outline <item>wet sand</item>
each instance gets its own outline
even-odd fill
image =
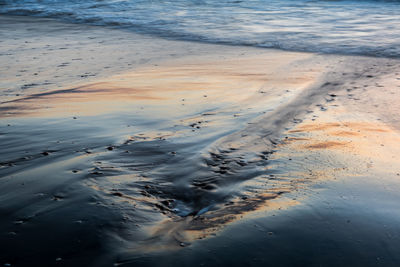
[[[59,23],[52,20],[0,16],[1,47],[0,160],[0,225],[2,230],[0,263],[15,266],[214,266],[218,265],[251,266],[397,266],[400,262],[399,253],[400,215],[396,208],[400,196],[399,125],[396,115],[399,111],[400,61],[394,59],[325,55],[163,40],[115,29]]]

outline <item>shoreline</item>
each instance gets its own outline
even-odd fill
[[[264,50],[259,48],[233,47],[215,44],[204,44],[195,42],[167,40],[124,30],[105,27],[60,22],[54,19],[35,17],[0,15],[0,34],[2,35],[0,55],[3,62],[1,72],[9,79],[1,81],[0,86],[2,90],[2,101],[17,99],[22,96],[85,83],[145,66],[153,66],[166,61],[177,62],[186,58],[217,57],[221,53],[226,56],[235,56],[243,53],[256,54]],[[15,28],[12,32],[9,28],[10,24]]]
[[[5,48],[2,54],[5,80],[1,83],[0,126],[2,151],[0,155],[0,223],[3,233],[1,263],[22,266],[34,263],[48,265],[58,263],[70,266],[108,266],[114,263],[123,266],[168,266],[173,264],[188,265],[243,264],[248,261],[258,264],[272,263],[276,266],[299,264],[350,265],[377,266],[371,257],[380,258],[379,264],[394,266],[400,259],[392,251],[399,245],[396,237],[400,231],[394,222],[380,234],[381,221],[400,222],[393,204],[400,197],[396,190],[386,188],[399,188],[397,162],[398,121],[395,116],[399,110],[399,60],[350,56],[323,55],[254,48],[171,41],[92,26],[66,24],[47,19],[19,18],[21,23],[14,32],[7,32],[6,23],[1,24],[0,33],[18,38],[1,40]],[[371,230],[380,233],[358,243],[359,238]],[[72,63],[78,50],[83,64]],[[17,18],[0,16],[1,21],[11,23]],[[372,248],[377,253],[369,255],[358,251]],[[363,217],[371,220],[367,227],[362,226]],[[370,198],[376,188],[377,205]],[[368,203],[366,209],[360,209],[364,200]],[[346,242],[345,248],[337,250],[342,242]],[[22,242],[28,251],[19,250]],[[233,257],[240,251],[243,258]],[[25,29],[28,20],[31,33]],[[22,47],[12,45],[23,41]],[[360,177],[369,180],[367,186]],[[353,261],[356,254],[360,261]],[[386,245],[380,248],[378,241]]]

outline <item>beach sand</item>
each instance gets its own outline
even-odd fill
[[[0,16],[0,96],[0,235],[0,263],[18,266],[266,266],[399,266],[400,215],[396,206],[400,197],[399,133],[400,61],[396,59],[316,54],[166,40],[111,28],[67,24],[48,19]]]

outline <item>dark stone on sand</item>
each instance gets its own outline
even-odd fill
[[[216,186],[212,184],[210,184],[203,186],[202,189],[207,190],[212,190],[216,189]]]
[[[161,201],[162,204],[168,207],[170,207],[172,202],[174,201],[172,200],[165,200]]]
[[[236,161],[237,164],[241,166],[245,166],[248,164],[246,162],[242,161]]]
[[[156,203],[154,205],[159,209],[162,211],[164,211],[169,210],[164,206],[160,204]]]
[[[22,86],[21,85],[21,89],[25,90],[23,89],[29,89],[27,88],[38,86],[38,84],[32,83],[30,84],[26,84]]]

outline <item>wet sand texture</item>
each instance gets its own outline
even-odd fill
[[[168,41],[104,28],[64,24],[48,20],[1,16],[0,32],[4,37],[1,44],[2,71],[0,117],[0,226],[2,230],[0,263],[18,266],[111,266],[218,266],[225,265],[320,266],[396,266],[400,261],[397,253],[400,218],[395,204],[399,198],[399,127],[397,117],[400,81],[398,77],[399,62],[393,59],[324,55]],[[16,25],[14,34],[6,29],[9,24]],[[88,64],[74,63],[79,58]]]

